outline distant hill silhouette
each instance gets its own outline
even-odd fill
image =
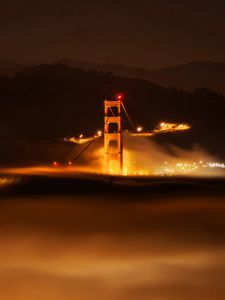
[[[136,124],[141,124],[150,129],[163,120],[170,122],[190,122],[193,127],[191,131],[184,134],[172,135],[163,135],[157,139],[166,142],[171,142],[188,148],[195,144],[200,144],[212,153],[225,159],[225,98],[207,89],[199,89],[192,93],[181,91],[174,88],[168,89],[141,79],[132,79],[115,76],[107,73],[77,69],[60,64],[35,66],[25,69],[12,78],[1,76],[0,81],[0,136],[2,146],[8,138],[21,139],[56,138],[83,133],[87,134],[93,133],[103,125],[102,101],[106,98],[112,98],[117,92],[123,92],[125,96],[125,104]]]
[[[18,63],[18,62],[13,61],[9,60],[0,60],[0,75],[9,76],[13,76],[15,75],[20,71],[26,67],[27,67],[27,65]]]
[[[158,70],[153,72],[153,77],[148,79],[156,82],[166,87],[174,86],[188,91],[192,91],[198,88],[207,88],[215,91],[224,95],[225,95],[225,63],[219,63],[203,61],[201,62],[194,62],[190,63]]]
[[[111,73],[114,75],[123,77],[143,79],[160,85],[161,86],[169,88],[174,87],[188,91],[193,91],[196,89],[207,88],[217,92],[225,96],[225,62],[217,62],[199,61],[155,70],[151,70],[144,68],[129,67],[127,66],[116,64],[110,64],[94,63],[82,61],[77,61],[64,58],[66,59],[61,59],[53,63],[54,64],[60,63],[75,68],[79,68],[87,71],[92,70],[100,71],[106,73]],[[0,60],[0,75],[13,76],[20,71],[29,66],[7,60]]]
[[[63,59],[58,61],[69,66],[81,68],[85,70],[89,70],[93,69],[105,72],[111,72],[115,75],[131,78],[137,78],[147,80],[158,84],[165,87],[175,87],[179,89],[183,89],[189,91],[193,91],[199,88],[207,88],[215,91],[224,95],[225,95],[225,63],[223,62],[220,63],[203,61],[196,62],[155,70],[151,70],[143,68],[134,68],[121,65],[110,65],[75,61],[67,59]]]

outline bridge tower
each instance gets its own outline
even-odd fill
[[[119,174],[122,172],[123,164],[123,146],[122,139],[121,116],[121,107],[122,95],[118,95],[115,100],[105,100],[104,103],[104,141],[105,163],[105,171],[108,173],[114,173]]]

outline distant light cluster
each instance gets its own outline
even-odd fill
[[[156,175],[166,176],[170,176],[183,175],[193,174],[200,170],[200,171],[204,169],[202,168],[220,168],[225,169],[225,163],[213,162],[202,163],[204,162],[202,161],[198,161],[200,162],[186,163],[177,163],[173,165],[168,164],[168,162],[164,162],[164,166],[160,168],[160,170],[156,172]]]
[[[205,165],[204,166],[204,167],[215,168],[220,168],[225,169],[225,164],[223,163],[213,162],[211,163],[212,162],[208,163]]]
[[[195,163],[177,163],[174,165],[170,165],[166,162],[164,162],[164,167],[160,169],[160,171],[155,174],[158,175],[165,175],[169,176],[180,175],[185,175],[191,173],[192,173],[198,170],[199,166],[198,167],[198,163],[194,162]]]
[[[9,185],[14,184],[20,181],[20,179],[16,177],[0,177],[0,186],[5,186]]]

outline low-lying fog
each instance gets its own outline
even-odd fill
[[[144,196],[132,195],[85,195],[69,196],[44,196],[13,199],[0,199],[0,299],[5,300],[118,300],[201,300],[220,300],[225,299],[225,208],[224,196],[192,197],[179,196],[169,199],[165,195],[156,201],[149,193]]]

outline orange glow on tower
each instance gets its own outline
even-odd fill
[[[112,101],[105,100],[104,103],[104,141],[105,163],[105,171],[108,173],[115,173],[120,174],[122,171],[123,156],[122,141],[121,115],[121,105],[122,95],[120,94],[116,96],[116,100],[110,100]]]

